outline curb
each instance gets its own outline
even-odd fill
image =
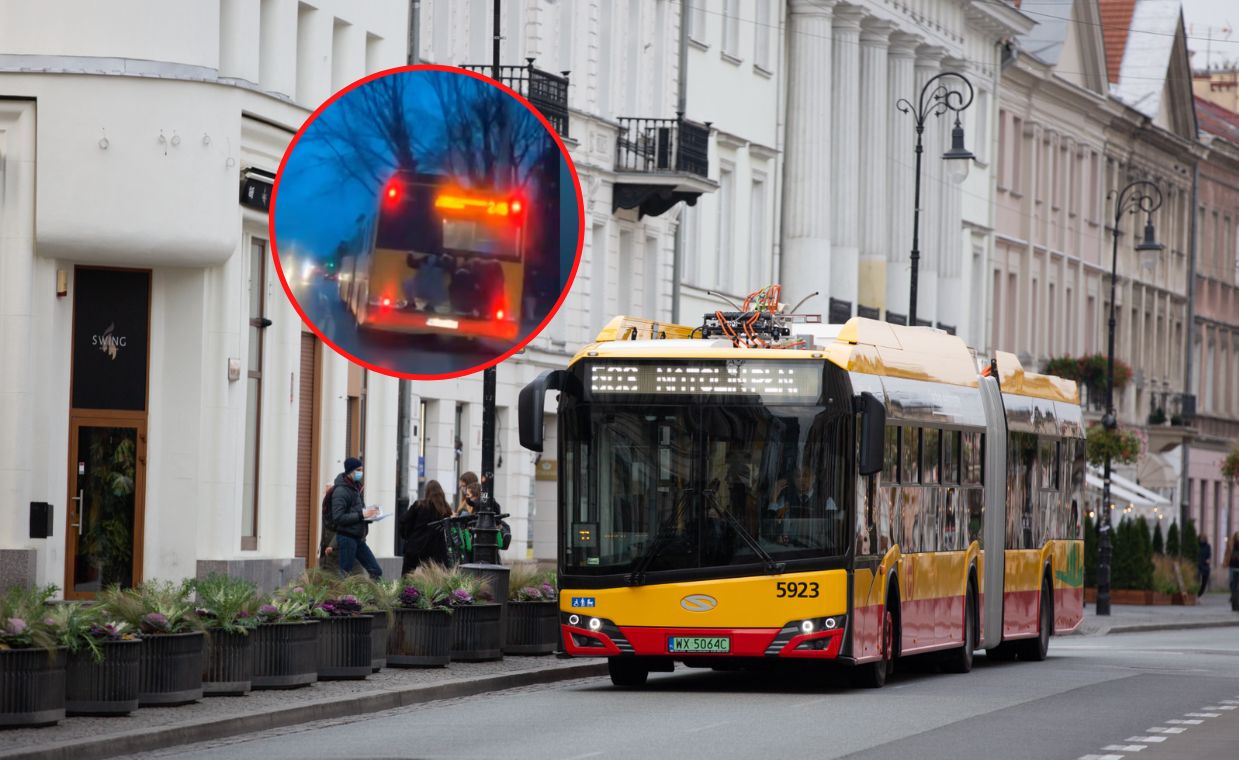
[[[28,760],[79,760],[83,757],[98,758],[113,757],[220,739],[277,728],[376,712],[432,701],[464,697],[514,688],[606,675],[606,661],[491,676],[480,676],[428,686],[384,690],[344,699],[326,699],[289,707],[219,719],[201,720],[153,728],[138,729],[97,737],[56,743],[9,752],[0,752],[0,758]]]
[[[1174,623],[1158,623],[1119,625],[1092,631],[1077,630],[1064,635],[1086,637],[1097,637],[1111,634],[1185,630],[1228,627],[1239,627],[1239,620],[1217,621],[1189,621]]]

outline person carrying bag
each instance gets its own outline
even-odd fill
[[[452,510],[438,481],[432,480],[427,483],[424,498],[415,502],[403,515],[400,525],[401,537],[405,540],[402,569],[402,575],[415,570],[421,563],[432,562],[448,566],[448,552],[443,530],[435,523],[451,515]]]

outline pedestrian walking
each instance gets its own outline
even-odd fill
[[[474,513],[477,502],[480,497],[480,489],[478,476],[473,471],[467,471],[461,475],[458,483],[457,502],[454,514],[458,516]]]
[[[377,516],[379,510],[365,507],[362,495],[362,485],[364,478],[364,468],[361,459],[350,457],[345,460],[343,472],[335,479],[331,496],[331,510],[339,556],[339,570],[342,575],[349,575],[358,561],[372,578],[381,578],[382,572],[375,557],[366,543],[370,520]]]
[[[334,526],[331,515],[331,494],[334,487],[333,483],[327,483],[324,487],[323,507],[321,511],[321,534],[318,561],[319,569],[330,572],[339,572],[339,555]]]
[[[430,524],[451,516],[452,511],[442,487],[437,480],[431,480],[427,483],[424,497],[414,503],[401,519],[401,535],[405,542],[402,574],[409,573],[425,562],[434,562],[446,566],[449,560],[443,526]]]
[[[1202,596],[1208,587],[1208,583],[1210,576],[1211,563],[1212,557],[1212,549],[1206,534],[1201,533],[1199,537],[1199,545],[1198,568],[1200,579],[1200,589],[1197,596]]]
[[[1229,540],[1226,552],[1228,563],[1230,600],[1233,611],[1239,611],[1239,531],[1235,531]]]

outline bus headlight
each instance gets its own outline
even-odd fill
[[[575,626],[579,625],[580,621],[579,615],[573,614],[568,617],[568,621],[569,625]]]
[[[602,621],[598,618],[590,618],[588,625],[589,629],[593,631],[598,631],[602,626]]]

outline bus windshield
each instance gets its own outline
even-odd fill
[[[848,550],[853,431],[848,378],[839,368],[814,362],[794,362],[822,377],[809,394],[791,394],[773,401],[768,394],[661,394],[647,386],[629,402],[613,391],[565,402],[563,484],[564,573],[588,575],[682,571],[708,575],[768,561],[782,562],[843,557]]]
[[[488,202],[477,196],[454,195],[434,183],[411,182],[398,185],[398,190],[391,196],[385,195],[381,198],[374,247],[409,253],[432,254],[448,253],[460,256],[516,260],[520,258],[520,217],[505,201]]]

